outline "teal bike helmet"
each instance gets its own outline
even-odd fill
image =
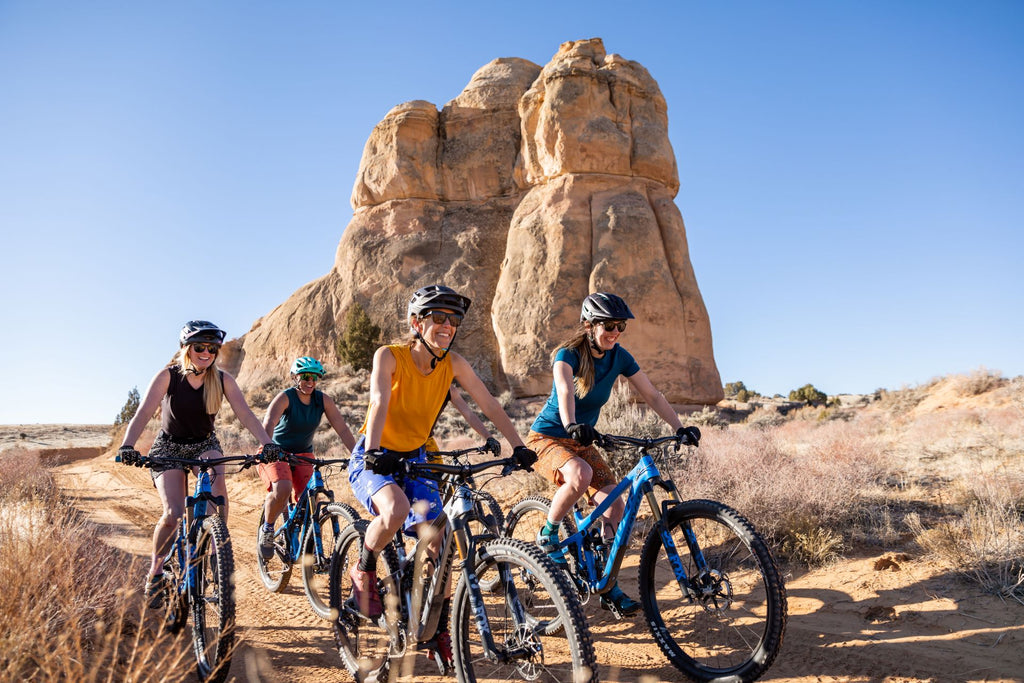
[[[291,375],[296,375],[306,373],[311,373],[316,374],[322,377],[326,374],[323,365],[317,360],[311,357],[299,357],[292,364],[290,371]]]

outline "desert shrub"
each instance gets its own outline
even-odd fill
[[[0,583],[0,617],[5,625],[0,631],[0,680],[48,680],[100,681],[109,680],[155,681],[183,681],[195,666],[184,641],[142,626],[144,616],[136,592],[127,586],[136,586],[134,569],[128,557],[103,543],[98,534],[59,494],[49,475],[33,452],[2,453],[6,479],[0,504]],[[16,458],[16,469],[8,457]]]
[[[990,371],[983,366],[966,375],[961,375],[954,378],[954,385],[958,394],[966,397],[979,395],[1007,385],[1009,381],[1003,378],[999,371]]]
[[[826,402],[828,397],[825,393],[817,389],[811,384],[807,384],[797,389],[793,390],[789,392],[788,399],[792,401],[801,401],[809,405],[822,404]]]
[[[745,422],[752,427],[759,429],[764,430],[779,426],[786,421],[784,416],[775,410],[769,409],[762,407],[758,407],[747,417]]]
[[[381,344],[381,329],[378,325],[374,324],[365,311],[357,302],[347,311],[344,331],[336,344],[336,351],[341,359],[356,369],[372,369],[373,354]]]
[[[727,427],[729,423],[722,415],[720,411],[710,406],[705,405],[700,411],[691,413],[683,418],[683,422],[688,425],[696,425],[701,427],[723,429]]]
[[[140,405],[140,394],[136,386],[129,392],[128,397],[114,421],[114,426],[127,425],[135,415]]]
[[[254,411],[266,408],[277,394],[288,386],[285,378],[270,377],[255,385],[247,387],[243,392],[247,403]],[[228,410],[229,413],[233,411]]]
[[[723,387],[724,393],[726,397],[736,396],[741,391],[747,391],[744,382],[740,381],[726,383]]]
[[[737,401],[745,403],[749,401],[755,394],[752,393],[745,388],[738,391],[735,395]]]

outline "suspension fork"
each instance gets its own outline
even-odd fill
[[[664,549],[677,583],[683,595],[692,602],[698,596],[692,587],[669,527],[668,521],[673,509],[682,502],[673,481],[666,482],[659,477],[652,480],[645,494],[655,519],[656,527],[659,531]],[[683,534],[691,554],[699,570],[703,570],[706,564],[691,526],[688,522],[681,526]],[[668,497],[659,505],[654,492],[655,485],[666,492]]]

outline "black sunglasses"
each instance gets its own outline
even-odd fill
[[[208,352],[214,354],[218,354],[220,346],[216,344],[192,344],[192,348],[198,353],[203,353]]]
[[[439,325],[443,324],[446,320],[450,321],[451,327],[458,327],[461,323],[464,317],[460,314],[454,313],[448,313],[441,311],[429,311],[420,318],[430,317],[434,324]]]
[[[626,321],[615,321],[606,320],[597,322],[608,332],[617,331],[621,333],[625,331],[627,325]]]
[[[298,379],[302,381],[311,381],[315,382],[319,380],[320,376],[314,373],[302,373],[298,375]]]

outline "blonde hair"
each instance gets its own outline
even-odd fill
[[[204,375],[204,382],[203,387],[206,412],[212,415],[216,414],[220,409],[224,396],[222,376],[217,366],[218,353]],[[180,348],[172,364],[180,366],[184,375],[197,368],[189,356],[188,351],[190,344]]]
[[[551,353],[551,361],[553,365],[559,350],[564,349],[575,351],[579,359],[579,366],[573,377],[576,398],[581,398],[587,395],[593,387],[595,371],[593,358],[590,352],[590,332],[591,326],[589,322],[583,322],[575,335],[562,343]]]

